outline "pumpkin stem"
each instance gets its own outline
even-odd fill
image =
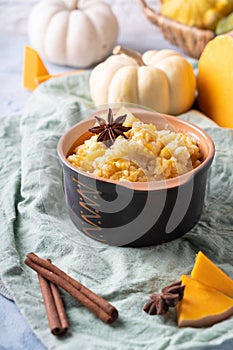
[[[79,8],[78,7],[79,0],[63,0],[63,3],[64,1],[66,5],[69,10],[72,11]]]
[[[124,48],[121,46],[119,45],[114,47],[112,53],[115,55],[120,54],[124,54],[132,58],[137,62],[139,66],[144,66],[145,64],[142,59],[141,54],[135,51]]]

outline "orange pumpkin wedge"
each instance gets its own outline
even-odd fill
[[[205,285],[200,282],[185,275],[181,276],[182,285],[185,285],[184,295],[183,298],[177,306],[178,327],[183,327],[188,326],[197,328],[210,326],[227,318],[233,315],[233,299],[227,296],[219,291],[215,289]]]
[[[49,79],[68,75],[72,75],[74,74],[83,72],[83,70],[74,70],[62,73],[55,74],[51,75],[48,71],[43,62],[37,51],[28,46],[25,46],[24,55],[23,78],[23,87],[29,90],[34,90],[40,83],[44,82]]]
[[[33,49],[28,46],[25,47],[24,57],[23,78],[23,86],[28,89],[30,90],[34,90],[35,89],[37,85],[34,80],[34,78],[43,75],[49,75],[49,73],[42,60],[38,54],[36,50]]]
[[[228,276],[208,258],[200,251],[196,256],[196,258],[194,266],[191,273],[191,277],[195,279],[204,284],[216,289],[221,292],[227,295],[228,296],[233,298],[233,280]]]
[[[198,100],[199,109],[205,114],[216,122],[219,126],[233,128],[233,63],[233,37],[229,35],[219,35],[207,44],[200,57],[198,65],[198,76],[197,80]]]

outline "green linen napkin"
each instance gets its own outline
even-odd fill
[[[181,274],[189,274],[194,262],[196,252],[201,250],[216,263],[233,279],[232,257],[233,249],[232,232],[233,172],[233,130],[220,128],[199,113],[193,111],[181,116],[206,129],[212,137],[216,146],[216,156],[209,172],[204,210],[200,221],[191,231],[181,238],[163,245],[144,248],[124,248],[108,246],[92,240],[79,232],[69,219],[63,193],[61,167],[57,157],[56,148],[59,138],[68,128],[86,115],[91,103],[88,87],[89,72],[77,75],[64,77],[48,81],[35,90],[28,102],[22,117],[14,116],[4,118],[0,128],[0,189],[1,193],[0,226],[1,241],[0,248],[0,269],[2,282],[37,335],[49,349],[122,349],[127,350],[136,349],[188,349],[219,344],[232,337],[233,317],[211,327],[201,329],[187,328],[179,329],[176,324],[175,310],[171,310],[166,316],[148,316],[142,309],[150,294],[179,279]],[[112,303],[119,311],[120,317],[113,325],[105,325],[84,307],[66,293],[62,291],[70,325],[69,333],[61,339],[50,334],[36,273],[24,265],[25,254],[32,251],[44,258],[49,257],[58,266],[73,277]]]

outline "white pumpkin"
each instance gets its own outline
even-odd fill
[[[177,115],[186,111],[192,106],[195,97],[196,83],[196,78],[191,64],[180,54],[173,50],[162,50],[158,51],[152,50],[146,52],[141,56],[137,53],[116,47],[113,52],[121,54],[112,55],[105,61],[96,66],[92,71],[89,79],[91,96],[96,106],[109,103],[127,102],[142,105],[162,113]]]
[[[28,29],[29,39],[36,50],[48,60],[56,64],[72,66],[73,67],[87,67],[104,59],[110,52],[115,43],[118,33],[118,22],[109,5],[102,1],[96,0],[43,0],[34,7],[29,17],[29,24]]]

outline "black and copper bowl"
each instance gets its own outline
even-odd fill
[[[198,143],[202,156],[202,161],[200,165],[185,174],[172,179],[150,182],[126,182],[109,180],[93,176],[80,170],[67,161],[67,157],[77,145],[81,144],[92,135],[87,130],[93,126],[95,122],[94,115],[103,114],[104,110],[99,111],[75,125],[62,136],[58,144],[58,153],[63,169],[65,195],[71,219],[78,229],[90,237],[101,242],[116,246],[130,246],[139,247],[164,243],[180,237],[192,229],[199,219],[202,211],[204,200],[207,176],[207,172],[212,162],[215,150],[213,142],[207,133],[195,125],[175,117],[160,114],[141,109],[134,108],[130,111],[143,122],[155,124],[158,130],[166,128],[192,136]]]

